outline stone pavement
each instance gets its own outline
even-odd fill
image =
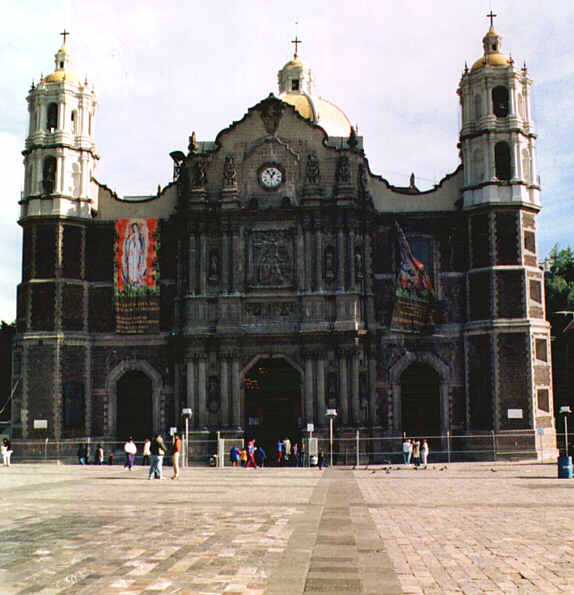
[[[179,481],[147,481],[147,470],[140,466],[130,473],[117,466],[17,465],[0,469],[0,593],[96,593],[100,595],[142,593],[218,594],[377,593],[574,593],[574,480],[556,480],[556,466],[476,463],[432,467],[418,471],[402,468],[334,469],[321,472],[316,469],[265,469],[261,470],[190,468]]]

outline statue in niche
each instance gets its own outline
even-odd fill
[[[305,176],[306,181],[308,184],[315,185],[320,183],[320,172],[319,161],[317,157],[314,153],[310,153],[307,158]]]
[[[336,177],[337,183],[350,183],[350,169],[349,160],[346,155],[341,155],[337,162]]]
[[[208,380],[207,387],[207,407],[210,413],[215,414],[219,411],[220,407],[219,380],[216,375],[211,375]]]
[[[332,246],[328,246],[325,250],[324,257],[324,277],[327,282],[331,282],[335,279],[336,273],[335,251]]]
[[[209,257],[208,276],[208,280],[212,282],[216,282],[219,280],[220,268],[220,261],[218,252],[215,250],[211,250]]]
[[[206,185],[207,181],[206,165],[204,161],[199,160],[194,163],[193,170],[193,187],[203,187]]]
[[[234,160],[232,155],[227,155],[225,158],[223,172],[223,182],[226,187],[232,186],[236,186],[237,182],[237,174],[236,169],[234,164]]]
[[[355,280],[362,280],[364,275],[363,270],[363,257],[361,248],[356,248],[355,253]]]

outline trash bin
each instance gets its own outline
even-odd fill
[[[318,464],[318,458],[316,455],[312,455],[310,458],[311,467],[312,466],[317,466]]]
[[[571,456],[558,456],[558,478],[573,478],[573,465]]]

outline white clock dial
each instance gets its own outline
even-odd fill
[[[282,181],[282,173],[280,169],[274,166],[267,166],[261,171],[260,176],[261,183],[268,188],[275,188],[279,186]]]

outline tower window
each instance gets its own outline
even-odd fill
[[[296,91],[300,90],[299,89],[300,84],[299,79],[293,79],[291,82],[291,90]]]
[[[54,103],[49,103],[47,110],[47,127],[50,132],[53,132],[58,126],[58,104]]]
[[[508,91],[506,87],[502,86],[496,86],[492,91],[493,111],[497,118],[505,117],[508,115],[509,107],[509,100]]]
[[[511,176],[511,158],[509,145],[505,142],[498,142],[495,146],[495,175],[500,180],[510,180]]]
[[[44,193],[47,194],[53,193],[55,188],[56,174],[56,158],[52,156],[44,158],[43,167],[43,176],[42,187]]]

